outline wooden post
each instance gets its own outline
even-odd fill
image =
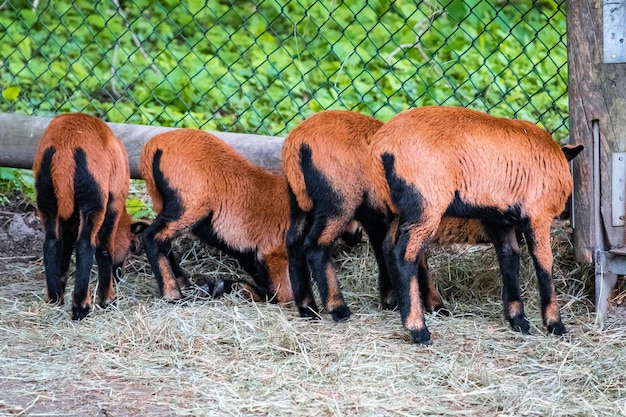
[[[612,226],[611,205],[612,186],[611,169],[612,153],[626,151],[626,64],[609,64],[603,62],[603,43],[602,0],[567,0],[568,72],[570,142],[585,144],[585,150],[573,163],[573,172],[575,184],[574,199],[574,243],[577,261],[592,262],[594,247],[594,223],[593,219],[594,207],[593,194],[593,125],[598,124],[600,135],[599,151],[600,197],[600,228],[604,237],[603,249],[610,249],[624,246],[623,227]]]
[[[0,166],[31,169],[36,147],[41,136],[52,118],[0,113]],[[279,137],[245,134],[218,132],[211,132],[224,141],[245,157],[250,162],[269,171],[276,172],[281,171],[281,154],[283,138]],[[146,141],[157,134],[175,128],[126,124],[108,123],[112,130],[124,143],[128,153],[132,178],[141,179],[138,164],[141,150]]]
[[[568,0],[566,5],[568,43],[569,107],[570,142],[584,144],[587,148],[573,163],[573,173],[575,184],[573,196],[574,247],[576,261],[595,263],[596,312],[601,320],[607,311],[609,298],[618,276],[626,274],[626,252],[624,248],[624,226],[616,210],[623,209],[625,202],[618,199],[626,194],[625,184],[618,179],[626,178],[626,170],[617,165],[613,167],[614,154],[626,151],[626,64],[618,53],[624,51],[626,37],[621,19],[611,19],[614,13],[624,13],[625,2],[608,2],[604,0]],[[613,51],[605,53],[605,46]],[[603,27],[603,17],[608,25]]]

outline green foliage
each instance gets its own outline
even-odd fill
[[[10,196],[16,192],[33,202],[35,201],[34,179],[30,170],[17,169],[2,167],[0,167],[0,206],[4,206],[10,203]]]
[[[150,219],[154,219],[155,215],[151,205],[146,203],[143,198],[145,198],[145,184],[143,180],[131,180],[129,195],[126,201],[126,208],[131,217],[135,220]]]
[[[323,1],[311,0],[220,1],[128,0],[117,10],[114,2],[72,1],[43,1],[35,11],[28,2],[19,7],[10,1],[0,14],[0,111],[42,115],[81,110],[109,121],[284,135],[304,118],[322,109],[345,108],[360,111],[385,121],[398,112],[413,106],[439,104],[467,106],[503,116],[522,118],[540,123],[562,142],[568,134],[566,22],[563,0],[426,0],[419,2],[394,2],[386,0]]]
[[[306,116],[325,108],[350,108],[386,119],[410,106],[434,104],[460,105],[541,122],[561,140],[567,135],[565,15],[560,1],[546,0],[539,2],[468,0],[429,0],[418,3],[383,1],[323,2],[311,0],[221,1],[207,3],[194,0],[152,2],[145,0],[126,1],[118,11],[113,2],[49,1],[38,9],[10,7],[0,15],[0,86],[2,90],[0,110],[32,114],[45,114],[81,110],[99,115],[110,121],[206,128],[217,130],[284,134]]]

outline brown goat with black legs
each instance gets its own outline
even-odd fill
[[[528,244],[537,275],[543,320],[550,333],[561,335],[566,332],[560,316],[552,279],[553,258],[550,243],[550,228],[553,218],[562,212],[573,187],[566,154],[570,151],[561,148],[546,131],[527,121],[506,119],[464,108],[450,107],[423,107],[405,111],[395,116],[374,135],[371,145],[371,177],[377,198],[384,201],[396,219],[385,243],[404,327],[410,331],[415,342],[426,344],[431,343],[430,333],[425,324],[420,301],[421,275],[416,262],[430,242],[435,239],[443,215],[479,219],[488,237],[495,247],[503,278],[503,293],[504,314],[514,330],[529,334],[529,324],[525,315],[518,282],[520,254],[515,230],[523,232]]]
[[[129,251],[134,250],[139,242],[137,234],[143,230],[145,223],[133,223],[125,208],[125,201],[129,191],[130,174],[127,154],[123,144],[102,120],[86,114],[73,113],[56,116],[43,133],[37,148],[33,166],[38,212],[45,229],[45,238],[43,251],[47,288],[47,301],[54,303],[63,304],[71,256],[75,247],[76,255],[75,287],[72,297],[72,319],[82,319],[89,313],[91,306],[91,296],[89,280],[94,254],[98,265],[98,283],[97,304],[104,308],[115,299],[113,273],[118,276]]]
[[[378,262],[379,270],[379,292],[383,308],[393,308],[396,304],[382,250],[382,244],[387,231],[386,208],[381,201],[372,199],[371,186],[366,168],[369,140],[383,124],[374,118],[351,111],[329,110],[317,113],[299,124],[285,139],[282,152],[283,168],[288,181],[291,201],[291,224],[287,237],[291,281],[296,305],[303,316],[318,317],[318,311],[309,281],[309,268],[318,287],[323,304],[336,322],[350,317],[350,311],[344,300],[332,263],[331,246],[347,229],[354,228],[354,219],[362,224],[368,235]],[[443,309],[442,299],[433,282],[428,277],[424,282],[423,301],[429,311]]]
[[[287,250],[285,238],[289,223],[289,206],[286,181],[283,175],[271,174],[251,164],[224,142],[210,133],[191,129],[182,129],[156,135],[145,144],[140,157],[140,168],[157,217],[143,234],[144,248],[164,300],[175,301],[182,298],[182,291],[189,282],[171,250],[171,241],[182,232],[188,230],[206,243],[234,256],[245,270],[254,277],[255,284],[249,284],[242,280],[236,280],[223,287],[225,291],[243,287],[254,300],[270,300],[288,304],[293,299],[288,274]]]

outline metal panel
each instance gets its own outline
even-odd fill
[[[603,37],[604,63],[622,63],[626,62],[626,0],[605,0],[603,3]]]
[[[624,222],[626,198],[626,152],[612,153],[612,173],[611,177],[612,185],[612,226],[624,226],[625,222]]]

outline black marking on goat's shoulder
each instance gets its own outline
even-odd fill
[[[75,207],[85,215],[90,216],[103,210],[103,202],[101,196],[101,190],[100,186],[95,178],[89,170],[85,151],[78,147],[74,152],[75,169],[74,176],[74,193]]]
[[[303,174],[307,192],[314,202],[317,213],[330,217],[335,217],[339,215],[339,208],[343,202],[343,198],[332,186],[321,170],[313,164],[311,147],[303,143],[300,148],[300,167]]]
[[[44,215],[45,220],[54,221],[58,213],[58,204],[53,184],[51,171],[52,165],[52,158],[56,151],[53,147],[48,147],[43,154],[40,170],[35,181],[35,187],[37,194],[37,204],[38,208]]]
[[[476,218],[504,225],[519,225],[527,219],[522,218],[521,208],[519,204],[510,205],[506,211],[499,210],[495,207],[477,205],[468,203],[462,200],[458,191],[456,190],[454,198],[446,210],[445,215],[449,216],[465,218]]]
[[[162,210],[159,214],[160,217],[168,221],[172,221],[180,219],[183,213],[182,201],[178,192],[169,185],[169,182],[160,167],[160,164],[163,152],[161,149],[157,149],[154,154],[152,166],[152,173],[156,188],[161,196],[162,202]]]
[[[423,196],[415,187],[409,184],[403,179],[397,175],[395,168],[395,156],[385,152],[381,157],[386,179],[390,189],[391,199],[396,206],[399,214],[401,223],[409,223],[416,224],[421,222],[423,207]]]

